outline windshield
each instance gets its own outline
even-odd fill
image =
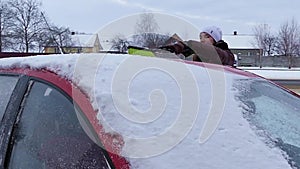
[[[243,115],[249,122],[259,135],[263,136],[269,140],[274,145],[280,148],[285,151],[289,158],[288,157],[289,162],[293,167],[300,168],[300,100],[298,97],[291,94],[271,83],[267,81],[263,80],[239,80],[236,86],[240,93],[237,96],[238,100],[242,101],[243,105]]]

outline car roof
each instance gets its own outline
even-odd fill
[[[76,54],[74,55],[62,55],[40,56],[24,58],[9,58],[1,60],[0,69],[5,70],[15,69],[37,71],[44,70],[51,71],[64,79],[71,81],[83,91],[90,99],[93,109],[97,112],[95,116],[103,126],[105,131],[112,134],[119,133],[124,141],[120,154],[128,160],[133,168],[193,168],[197,167],[206,168],[233,168],[242,164],[244,168],[289,168],[288,164],[277,148],[271,149],[260,139],[256,135],[242,115],[239,103],[235,98],[236,91],[232,87],[236,80],[245,79],[255,79],[260,77],[250,73],[224,66],[202,63],[125,55],[101,54]],[[210,112],[218,112],[211,116]]]
[[[60,71],[64,71],[64,73],[69,74],[69,69],[64,68],[64,64],[70,67],[74,67],[77,63],[77,59],[81,57],[89,57],[90,59],[100,57],[114,57],[117,61],[119,58],[117,57],[142,57],[140,56],[121,54],[96,53],[94,54],[58,54],[42,55],[34,56],[20,57],[16,57],[2,58],[1,61],[0,68],[6,69],[14,67],[18,68],[27,67],[31,67],[37,69],[45,69],[54,70],[60,67],[65,69],[60,69]],[[237,69],[230,66],[226,66],[220,65],[201,62],[195,62],[187,60],[177,59],[170,59],[158,58],[144,57],[142,58],[146,61],[149,59],[164,59],[165,62],[172,61],[183,62],[187,64],[195,65],[209,69],[214,69],[239,74],[245,76],[254,77],[255,74],[244,71],[241,69]]]

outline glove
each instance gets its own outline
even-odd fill
[[[169,51],[172,53],[175,53],[176,55],[182,53],[184,49],[184,47],[185,47],[183,43],[181,42],[176,41],[176,42],[160,47],[158,48],[163,49]]]
[[[182,54],[186,57],[191,56],[189,55],[194,54],[194,51],[189,47],[182,42],[178,41],[175,42],[165,46],[160,47],[160,49],[163,49],[171,52],[177,54],[175,55]]]

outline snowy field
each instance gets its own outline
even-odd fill
[[[300,68],[290,68],[292,69],[284,68],[264,67],[263,68],[255,67],[237,67],[240,69],[250,72],[254,73],[268,79],[274,79],[291,80],[299,80],[300,82]]]

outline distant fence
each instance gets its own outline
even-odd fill
[[[300,57],[292,57],[291,61],[289,61],[288,56],[262,56],[261,58],[258,56],[239,56],[238,65],[239,66],[261,67],[290,67],[288,66],[295,67],[300,67]]]

